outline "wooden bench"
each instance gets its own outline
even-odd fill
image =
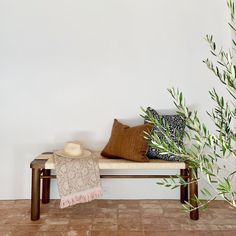
[[[194,199],[194,196],[198,196],[198,185],[196,181],[192,181],[194,177],[193,178],[192,171],[184,162],[175,162],[159,160],[150,160],[150,162],[140,163],[142,162],[135,162],[122,159],[109,159],[103,158],[99,155],[99,168],[102,170],[122,169],[137,170],[149,170],[172,169],[176,169],[180,170],[180,174],[185,180],[190,182],[189,186],[180,186],[180,202],[183,203],[189,199],[191,205],[197,208],[197,203]],[[53,161],[53,153],[51,152],[42,153],[42,154],[31,162],[30,166],[32,170],[31,203],[31,220],[35,221],[40,218],[40,203],[41,181],[42,179],[42,203],[45,204],[49,203],[50,199],[50,179],[57,177],[51,174],[51,170],[56,168]],[[175,175],[100,175],[101,178],[165,178],[176,177]],[[190,218],[193,220],[198,220],[199,216],[198,208],[190,212]]]

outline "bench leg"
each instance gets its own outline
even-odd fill
[[[196,177],[195,178],[193,171],[198,171],[196,170],[189,169],[189,176],[190,174],[189,182],[194,181],[194,182],[192,183],[190,183],[190,204],[194,207],[198,207],[198,203],[195,200],[195,196],[198,197],[198,184],[196,179],[196,181],[193,180],[197,177],[197,173],[196,173]],[[190,218],[193,220],[198,220],[199,218],[199,209],[197,209],[190,212]]]
[[[32,168],[32,177],[31,194],[31,220],[35,221],[39,219],[40,217],[40,175],[41,169],[37,168]]]
[[[188,185],[185,186],[181,185],[180,188],[180,202],[182,203],[186,203],[184,202],[188,201]],[[180,175],[183,176],[187,176],[188,174],[187,169],[181,169],[180,171]],[[184,178],[186,182],[188,179],[188,178]]]
[[[43,178],[42,183],[42,203],[46,204],[49,203],[50,199],[50,178]],[[47,169],[43,169],[43,176],[48,177],[50,176],[51,172],[51,171]]]

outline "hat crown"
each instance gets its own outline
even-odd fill
[[[82,155],[83,150],[81,145],[80,142],[76,141],[72,141],[65,143],[64,150],[64,152],[69,156],[75,157],[73,156],[78,156]]]

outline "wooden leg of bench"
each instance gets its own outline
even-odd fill
[[[180,188],[180,202],[183,203],[186,201],[188,201],[188,185],[185,186],[181,185]],[[180,171],[180,175],[183,176],[187,176],[188,174],[187,169],[181,169]],[[185,178],[185,181],[188,181],[188,178]]]
[[[195,196],[198,197],[198,184],[197,180],[195,180],[195,177],[193,173],[195,171],[191,169],[189,169],[189,173],[190,177],[189,180],[190,182],[194,181],[193,183],[190,183],[190,203],[194,208],[198,207],[198,203],[195,200]],[[198,220],[199,218],[199,209],[197,209],[190,212],[190,218],[193,220]]]
[[[42,203],[46,204],[49,203],[50,199],[50,178],[43,178],[42,183]],[[51,172],[51,171],[47,169],[43,169],[43,176],[50,176]]]
[[[40,173],[41,169],[37,168],[32,168],[32,174],[31,197],[31,220],[33,220],[34,221],[39,219],[40,217]]]

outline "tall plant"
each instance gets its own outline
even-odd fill
[[[228,92],[229,100],[220,95],[215,88],[209,91],[210,98],[213,100],[215,105],[211,112],[207,112],[215,126],[214,132],[211,132],[203,122],[199,119],[197,111],[190,111],[186,104],[183,94],[177,89],[173,88],[168,90],[173,99],[179,115],[186,120],[186,125],[185,134],[186,140],[192,145],[180,145],[172,139],[172,135],[168,126],[162,118],[157,119],[148,111],[143,110],[145,118],[156,127],[162,133],[164,138],[160,139],[158,135],[154,133],[150,134],[146,133],[146,137],[149,141],[151,146],[160,150],[161,154],[173,154],[182,158],[194,172],[194,181],[198,181],[197,171],[208,184],[208,187],[201,189],[202,194],[206,197],[207,201],[201,201],[196,195],[194,200],[198,202],[198,208],[207,207],[208,203],[218,197],[222,198],[232,206],[236,208],[236,190],[234,184],[236,181],[236,166],[232,161],[232,157],[236,162],[236,151],[235,147],[236,135],[235,129],[236,107],[235,101],[236,97],[236,65],[233,61],[233,58],[231,50],[226,51],[222,48],[218,48],[214,40],[212,35],[206,35],[205,39],[209,45],[210,51],[216,62],[215,65],[209,57],[203,61],[206,65],[214,74]],[[233,33],[232,41],[233,45],[233,50],[236,50],[236,42],[233,35],[236,35],[235,12],[235,5],[233,0],[228,0],[227,4],[231,17],[231,21],[229,25]],[[178,174],[176,179],[165,179],[157,184],[159,184],[173,189],[181,185],[188,185],[189,183]],[[197,208],[187,202],[183,206],[186,211],[191,211]],[[178,139],[178,133],[176,133]]]

